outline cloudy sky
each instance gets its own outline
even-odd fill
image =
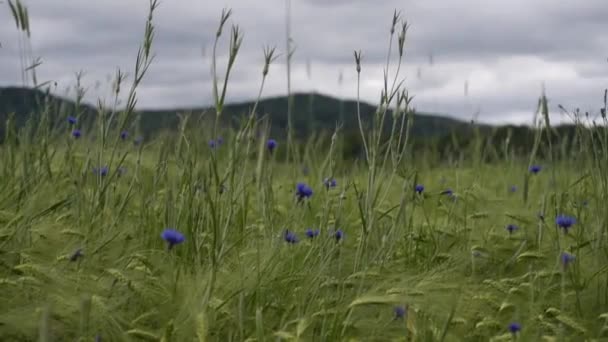
[[[602,103],[603,89],[608,87],[608,7],[605,0],[513,0],[507,1],[489,0],[291,0],[292,36],[296,48],[292,69],[292,86],[295,91],[313,91],[353,99],[356,95],[356,73],[353,56],[354,49],[363,51],[361,96],[365,101],[374,102],[379,98],[393,12],[396,8],[409,24],[404,65],[401,73],[419,111],[440,113],[468,120],[477,112],[480,121],[495,123],[511,122],[529,123],[544,83],[556,121],[560,119],[557,104],[597,113]],[[156,59],[138,93],[140,108],[191,107],[211,104],[210,51],[222,8],[230,8],[234,11],[229,24],[239,24],[245,36],[229,85],[227,97],[228,102],[248,100],[257,95],[263,62],[262,46],[275,46],[283,56],[272,65],[264,93],[265,97],[286,94],[285,40],[286,0],[162,0],[155,17],[156,37],[153,48]],[[142,38],[149,0],[113,0],[93,1],[71,0],[21,0],[29,8],[33,56],[42,58],[43,63],[38,70],[39,81],[57,81],[57,92],[62,93],[75,82],[75,72],[82,70],[90,101],[100,98],[109,101],[110,81],[117,68],[132,74],[136,52]],[[18,35],[6,0],[0,0],[0,86],[21,85]],[[229,35],[225,34],[219,49],[219,60],[226,61]],[[308,60],[311,66],[310,78],[307,69]],[[397,69],[392,63],[390,73]],[[466,97],[465,83],[469,83]]]

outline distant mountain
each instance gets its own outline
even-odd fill
[[[356,101],[346,101],[320,94],[294,94],[293,99],[293,125],[296,136],[305,137],[316,131],[332,131],[339,122],[343,123],[342,128],[344,132],[358,129]],[[3,123],[9,113],[15,113],[18,123],[22,124],[32,115],[36,115],[42,111],[45,103],[50,103],[53,111],[72,115],[76,109],[73,101],[37,90],[27,88],[7,87],[0,89],[0,119]],[[176,129],[179,121],[178,113],[198,113],[211,110],[207,108],[180,108],[178,109],[152,110],[144,110],[140,112],[141,116],[140,128],[146,136],[153,135],[159,131]],[[450,118],[426,114],[416,114],[414,120],[413,135],[421,137],[444,135],[454,130],[458,130],[468,126],[467,123]],[[286,131],[287,121],[287,96],[281,96],[262,99],[257,108],[258,116],[267,115],[270,121],[272,134],[279,135]],[[239,119],[246,117],[254,105],[253,101],[232,104],[228,104],[224,110],[224,123],[237,124]],[[367,103],[360,103],[362,120],[369,125],[377,108]],[[94,115],[95,109],[90,105],[81,103],[81,111],[85,116]],[[392,114],[389,110],[385,124],[389,128],[392,121]]]
[[[361,151],[356,102],[349,100],[343,100],[320,94],[294,94],[293,99],[293,125],[296,138],[305,138],[314,133],[322,132],[331,133],[339,122],[342,122],[342,132],[348,143],[345,147],[347,155],[359,155]],[[51,125],[66,125],[64,120],[67,115],[77,115],[82,118],[83,125],[90,125],[98,112],[91,104],[80,104],[78,107],[74,101],[35,89],[14,87],[0,88],[0,139],[3,139],[6,122],[10,114],[14,114],[14,119],[18,127],[23,126],[29,118],[38,118],[46,109]],[[464,151],[475,137],[473,127],[470,123],[436,115],[418,113],[413,116],[412,141],[415,147],[434,145],[437,150],[449,154]],[[212,108],[179,108],[160,110],[143,110],[138,112],[140,119],[138,125],[139,133],[148,138],[165,131],[175,131],[178,127],[180,114],[188,113],[197,114],[207,112],[208,117],[215,115]],[[523,152],[529,150],[534,138],[534,130],[524,126],[506,126],[494,127],[486,125],[476,125],[477,132],[487,140],[486,144],[502,149],[502,144],[508,139],[511,147]],[[258,117],[265,116],[269,119],[271,134],[276,137],[285,136],[287,124],[287,96],[261,99],[256,112]],[[236,125],[249,114],[254,104],[253,102],[227,104],[222,115],[222,125]],[[360,103],[361,116],[365,127],[370,127],[377,107],[367,103]],[[570,139],[574,134],[574,126],[560,126],[552,136],[557,142],[563,138]],[[384,123],[385,132],[389,132],[392,124],[392,114],[389,110]]]

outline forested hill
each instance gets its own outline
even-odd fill
[[[343,100],[320,94],[294,94],[293,99],[293,126],[296,137],[303,138],[322,132],[331,133],[339,122],[342,122],[341,132],[346,139],[349,151],[356,155],[360,151],[356,101]],[[28,88],[10,87],[0,88],[0,137],[4,137],[4,127],[9,115],[14,113],[17,126],[23,126],[28,118],[37,118],[44,109],[52,112],[50,117],[62,119],[69,115],[74,115],[76,106],[72,100]],[[442,151],[446,149],[462,149],[469,145],[474,136],[471,123],[442,116],[424,113],[415,113],[412,131],[413,143],[417,146],[433,144],[436,149]],[[161,132],[177,130],[180,114],[190,113],[195,114],[206,112],[209,118],[213,115],[213,109],[200,107],[198,108],[181,108],[157,110],[143,110],[139,112],[140,121],[138,125],[139,134],[149,138]],[[494,127],[482,125],[477,127],[481,135],[491,140],[489,143],[499,148],[508,137],[512,147],[527,150],[533,144],[534,130],[524,126],[506,126]],[[280,137],[285,134],[287,123],[287,97],[281,96],[262,99],[257,108],[258,117],[268,116],[272,136]],[[253,106],[254,102],[229,103],[225,108],[222,116],[223,124],[235,126],[249,113]],[[360,110],[364,125],[369,126],[377,107],[367,103],[361,103]],[[562,126],[557,128],[552,136],[556,143],[565,138],[571,138],[575,131],[574,126]],[[97,112],[92,104],[81,104],[79,116],[86,122],[92,122]],[[392,114],[389,110],[384,127],[387,132],[392,124]]]

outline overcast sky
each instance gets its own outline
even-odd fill
[[[605,0],[489,0],[292,0],[292,35],[296,49],[293,59],[292,86],[295,91],[312,91],[349,98],[356,97],[356,73],[353,55],[355,49],[363,51],[361,96],[365,101],[376,102],[379,97],[393,11],[397,9],[410,25],[402,74],[419,111],[440,113],[468,120],[478,111],[480,121],[495,123],[512,122],[529,123],[544,83],[555,119],[560,119],[557,104],[597,113],[602,103],[603,89],[608,87],[608,5]],[[249,100],[256,96],[260,84],[263,61],[262,46],[275,45],[280,53],[285,53],[285,0],[162,0],[155,17],[156,37],[153,48],[156,59],[138,93],[139,108],[193,107],[211,104],[210,58],[211,46],[222,8],[233,8],[231,23],[240,25],[245,37],[229,84],[227,102]],[[42,57],[43,63],[38,69],[39,81],[58,81],[57,93],[62,93],[75,82],[75,72],[85,71],[84,83],[88,88],[88,100],[93,101],[99,97],[109,102],[110,80],[118,67],[131,74],[138,46],[142,39],[148,0],[22,0],[29,8],[33,57]],[[21,85],[18,36],[6,0],[0,0],[0,86]],[[286,68],[283,56],[272,65],[264,93],[265,97],[286,94]],[[220,46],[220,59],[225,62],[229,35],[225,33]],[[311,65],[311,78],[307,73],[307,60]],[[468,97],[464,94],[465,82],[468,82]],[[341,86],[338,81],[341,71],[344,77]]]

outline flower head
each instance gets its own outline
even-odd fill
[[[450,197],[454,196],[453,190],[449,188],[441,192],[442,195],[446,195]]]
[[[536,174],[540,172],[542,168],[540,165],[533,165],[529,167],[529,171],[534,174]]]
[[[313,194],[313,190],[307,184],[303,183],[298,183],[296,186],[296,196],[299,202],[306,198],[310,198]]]
[[[337,181],[333,178],[325,178],[323,182],[325,186],[327,189],[336,187],[337,185]]]
[[[124,130],[126,131],[122,131],[120,134],[120,138],[123,140],[126,140],[127,139],[129,135],[128,131]]]
[[[298,242],[299,241],[295,233],[288,230],[285,230],[284,235],[284,239],[287,243],[292,244],[294,244]]]
[[[506,230],[511,234],[515,231],[519,229],[518,225],[510,224],[506,226]]]
[[[69,260],[73,262],[78,260],[80,258],[84,256],[84,255],[81,248],[78,248],[77,250],[73,252],[69,258]]]
[[[76,117],[72,116],[68,116],[67,120],[70,125],[75,125],[78,121],[78,119]]]
[[[210,148],[214,149],[216,146],[216,141],[214,140],[210,140],[208,144]]]
[[[405,317],[406,313],[406,308],[403,306],[395,306],[394,309],[394,314],[396,319],[401,319]]]
[[[513,322],[509,324],[508,329],[512,334],[517,334],[520,330],[521,332],[521,324],[516,322]]]
[[[334,234],[334,236],[337,242],[341,241],[343,239],[344,235],[343,231],[340,229],[338,229]]]
[[[166,228],[161,234],[161,238],[166,241],[168,245],[168,249],[172,249],[173,246],[179,244],[184,243],[185,239],[184,235],[178,231],[170,228]]]
[[[223,139],[224,138],[220,136],[220,137],[217,138],[217,143],[218,145],[222,145],[224,141]]]
[[[81,137],[82,133],[81,134],[81,130],[77,129],[74,129],[71,134],[73,137],[77,139]]]
[[[511,185],[509,189],[509,190],[511,193],[515,193],[517,190],[517,186],[515,185]]]
[[[96,175],[103,177],[107,176],[107,175],[109,172],[109,170],[107,166],[105,166],[98,168],[99,167],[94,167],[93,169],[93,173]]]
[[[311,239],[312,239],[319,235],[320,231],[319,229],[314,230],[310,228],[307,228],[306,232],[306,236]]]
[[[557,226],[563,229],[564,233],[568,233],[568,230],[576,223],[576,219],[573,217],[568,216],[564,215],[558,215],[555,221]]]
[[[575,261],[576,257],[573,255],[567,252],[562,252],[560,258],[561,262],[564,267],[566,267],[571,263]]]
[[[418,194],[422,194],[424,190],[424,186],[422,184],[418,184],[415,186],[415,190]]]
[[[272,153],[277,146],[277,143],[275,139],[269,139],[267,142],[267,149]]]

